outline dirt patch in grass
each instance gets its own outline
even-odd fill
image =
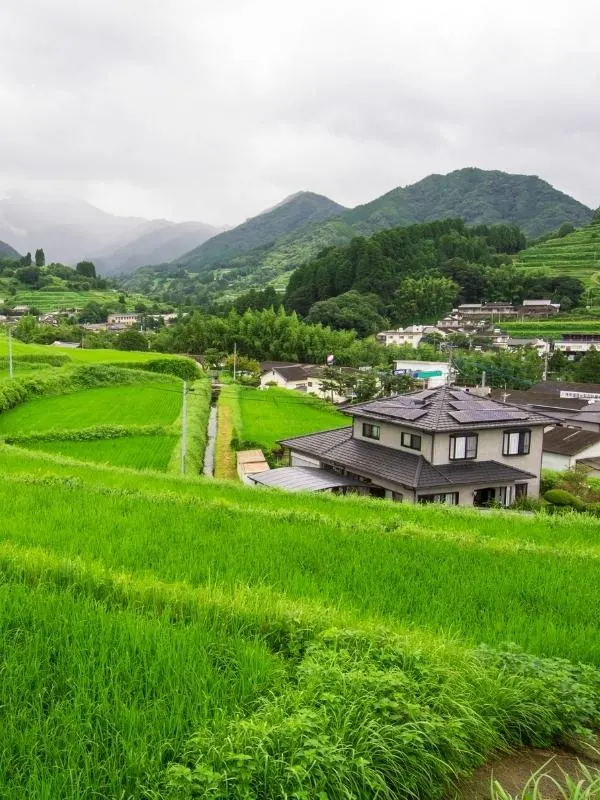
[[[520,795],[524,787],[533,774],[539,771],[557,781],[564,787],[564,773],[577,780],[582,777],[581,764],[593,771],[600,770],[600,751],[598,757],[586,750],[579,752],[563,749],[545,749],[523,748],[516,752],[501,756],[477,770],[469,780],[464,782],[452,796],[453,800],[489,800],[491,796],[491,782],[496,781],[513,797]],[[542,779],[540,786],[545,800],[562,800],[562,796],[554,783],[549,779]]]

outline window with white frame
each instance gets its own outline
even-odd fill
[[[531,441],[531,430],[523,430],[521,431],[504,431],[503,436],[503,456],[516,456],[529,454]]]
[[[477,434],[471,434],[462,436],[454,435],[449,437],[449,456],[450,460],[463,460],[476,458],[477,454],[477,450],[478,438]]]

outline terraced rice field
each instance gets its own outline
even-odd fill
[[[600,286],[600,224],[596,223],[576,231],[562,238],[549,240],[529,248],[519,253],[514,265],[521,269],[538,270],[547,275],[566,275],[582,280],[586,285],[595,286]]]
[[[159,434],[150,436],[131,436],[91,441],[47,440],[24,443],[23,445],[33,450],[57,454],[70,458],[86,462],[90,461],[120,467],[166,471],[178,440],[177,434]]]
[[[20,291],[14,297],[14,305],[26,305],[37,308],[42,312],[76,309],[80,309],[90,302],[97,302],[101,304],[112,304],[116,309],[121,292],[115,291],[89,290],[89,291],[76,292],[65,290],[57,290],[55,291]],[[125,297],[126,306],[128,311],[134,311],[136,304],[143,302],[148,304],[148,298],[143,295],[132,294]]]
[[[181,410],[181,382],[174,379],[168,383],[153,383],[150,379],[146,382],[129,386],[111,386],[54,397],[44,397],[30,401],[0,416],[0,435],[5,437],[16,434],[41,433],[49,431],[75,430],[98,425],[143,425],[147,424],[168,425],[174,423]]]
[[[260,390],[249,388],[240,388],[238,396],[241,420],[240,438],[260,443],[267,450],[273,449],[279,439],[302,435],[328,429],[347,426],[352,423],[350,418],[340,413],[332,406],[323,401],[298,392],[272,387],[266,390]]]

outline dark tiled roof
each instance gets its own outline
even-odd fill
[[[570,427],[557,426],[544,433],[543,448],[544,452],[554,453],[564,455],[574,456],[591,446],[600,442],[600,433],[593,431]]]
[[[558,409],[577,410],[585,407],[588,403],[587,399],[577,398],[561,398],[558,393],[544,392],[535,387],[535,389],[523,390],[512,390],[505,393],[500,390],[496,390],[492,391],[492,398],[498,402],[504,402],[503,398],[506,394],[506,403],[521,406],[525,405],[541,409]]]
[[[420,391],[355,405],[344,410],[349,415],[407,425],[412,428],[430,432],[493,428],[511,426],[526,426],[548,424],[547,418],[533,410],[527,410],[474,395],[466,391],[449,387],[442,387],[438,389]]]
[[[546,394],[560,395],[560,391],[571,391],[592,393],[596,393],[600,394],[600,384],[584,383],[579,383],[564,381],[546,381],[536,384],[531,387],[531,391],[542,392]]]
[[[281,444],[295,451],[320,458],[327,463],[341,466],[357,474],[381,478],[401,485],[419,489],[469,484],[484,485],[500,482],[526,480],[536,476],[522,470],[493,461],[473,461],[433,466],[423,457],[353,438],[350,427],[280,441]]]
[[[587,405],[580,411],[573,415],[572,419],[575,423],[579,422],[600,423],[600,403],[596,402]]]

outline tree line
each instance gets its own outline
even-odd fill
[[[337,329],[354,328],[363,336],[374,332],[385,324],[402,325],[420,322],[434,322],[459,303],[490,301],[522,302],[526,297],[549,297],[568,310],[580,302],[585,287],[579,280],[565,276],[548,277],[540,273],[522,273],[512,265],[512,256],[526,245],[525,235],[515,225],[479,226],[469,228],[460,220],[444,220],[383,231],[370,238],[356,237],[347,246],[327,248],[315,259],[300,267],[292,274],[284,298],[285,309],[296,312],[310,322],[328,325]]]

